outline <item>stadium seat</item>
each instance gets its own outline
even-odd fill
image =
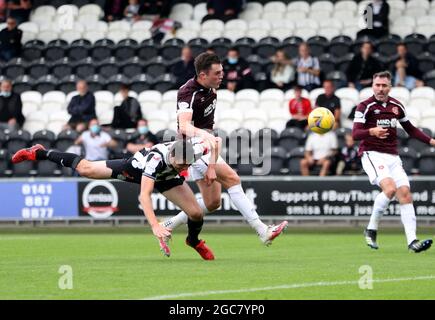
[[[134,40],[130,39],[127,39],[120,41],[116,47],[113,51],[113,54],[116,59],[120,61],[127,60],[132,58],[135,57],[136,53],[136,49],[138,45],[138,43]]]
[[[432,70],[435,69],[435,58],[429,52],[425,52],[417,56],[418,62],[418,66],[421,72],[424,73],[428,70]]]
[[[160,110],[156,110],[152,112],[149,112],[146,116],[149,124],[149,128],[151,132],[157,132],[164,129],[167,129],[169,116],[167,111]]]
[[[290,151],[287,157],[288,159],[287,166],[290,175],[300,175],[301,173],[300,166],[300,162],[304,157],[304,147],[296,147],[296,148]]]
[[[34,170],[34,162],[29,161],[25,161],[20,163],[11,165],[11,169],[13,173],[13,176],[18,177],[24,177],[33,176],[37,174]]]
[[[297,128],[287,128],[281,132],[278,143],[278,145],[282,147],[288,151],[290,151],[299,146],[300,146],[304,138],[304,133],[301,129]]]
[[[116,60],[113,56],[109,58],[104,60],[99,63],[98,66],[97,70],[98,74],[104,78],[108,79],[115,75],[119,74],[119,66],[116,62]]]
[[[6,177],[12,175],[12,171],[9,168],[9,162],[10,156],[7,151],[8,150],[2,149],[0,149],[0,177]]]
[[[155,90],[162,92],[162,93],[175,88],[176,81],[175,77],[172,74],[168,73],[165,74],[162,74],[156,78],[155,79],[154,83],[152,84],[152,88]]]
[[[56,138],[54,133],[48,130],[41,130],[34,133],[32,139],[31,145],[39,144],[43,145],[46,149],[51,149],[54,145],[55,140]]]
[[[102,90],[105,88],[107,82],[106,78],[99,76],[101,75],[95,74],[90,76],[85,79],[87,81],[88,85],[88,89],[92,92]]]
[[[25,130],[18,130],[14,131],[11,131],[8,136],[9,136],[7,141],[6,142],[5,146],[9,154],[13,154],[19,150],[23,148],[25,148],[29,146],[31,139],[31,133]]]
[[[392,87],[390,92],[390,96],[397,99],[405,106],[407,106],[410,98],[410,94],[408,89],[403,87]]]
[[[435,173],[435,165],[434,167],[435,159],[435,149],[434,147],[430,147],[423,150],[422,150],[418,159],[418,164],[419,174],[424,175],[434,175]]]
[[[415,56],[422,54],[425,50],[427,43],[427,41],[425,37],[421,37],[417,34],[413,33],[415,34],[407,35],[404,40],[404,41],[407,47],[408,51],[409,52]]]
[[[136,92],[141,92],[147,90],[149,90],[154,82],[154,79],[146,74],[138,74],[131,79],[130,89]]]
[[[94,45],[91,50],[90,55],[94,60],[98,61],[102,61],[111,57],[112,55],[112,51],[114,44],[114,42],[109,39],[104,39],[97,41]]]
[[[275,146],[270,149],[270,150],[265,152],[263,158],[263,164],[262,164],[265,169],[270,168],[270,170],[269,174],[274,175],[278,175],[282,174],[282,170],[287,159],[287,151],[283,148],[279,146]]]
[[[317,57],[322,55],[322,54],[326,52],[328,44],[329,43],[327,38],[318,35],[308,39],[307,42],[310,47],[310,51],[312,55]]]
[[[66,56],[66,52],[65,45],[59,41],[59,44],[54,43],[51,45],[47,46],[47,47],[44,53],[44,57],[47,61],[51,61],[51,62],[59,60]]]
[[[42,77],[50,73],[50,69],[48,65],[45,63],[44,63],[44,59],[42,59],[43,61],[41,62],[35,62],[30,65],[27,70],[27,74],[33,78],[37,79]]]
[[[426,86],[430,87],[434,89],[435,89],[435,70],[431,70],[424,74],[423,80],[424,80]]]
[[[72,130],[64,130],[58,134],[55,144],[55,149],[64,152],[71,146],[75,143],[74,142],[78,137],[79,136],[77,132]]]
[[[48,74],[38,79],[34,87],[35,90],[40,92],[43,94],[47,93],[47,92],[56,90],[57,85],[59,80],[51,74]]]
[[[13,59],[16,61],[11,60],[3,70],[3,74],[9,79],[13,79],[17,78],[26,74],[26,65],[22,59],[18,58],[19,59]]]
[[[256,132],[266,126],[268,120],[268,116],[266,111],[265,110],[257,109],[252,109],[250,110],[245,110],[244,115],[243,128],[248,129],[254,132]]]
[[[174,141],[175,140],[177,136],[177,132],[173,130],[168,129],[164,129],[157,132],[156,131],[156,136],[159,141],[164,142]]]
[[[415,168],[415,165],[417,157],[417,153],[414,149],[407,147],[402,147],[400,148],[399,149],[399,155],[402,161],[403,167],[405,171],[409,174],[413,173],[413,169]]]
[[[28,62],[35,61],[39,60],[42,56],[43,53],[44,43],[41,42],[37,40],[27,42],[23,45],[21,53],[22,60],[23,59]]]

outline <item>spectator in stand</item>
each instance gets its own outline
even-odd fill
[[[294,84],[295,76],[295,70],[292,64],[290,59],[286,55],[284,50],[279,49],[271,59],[274,64],[270,74],[271,88],[278,88],[283,90],[287,90]]]
[[[84,147],[85,155],[85,159],[90,161],[107,160],[109,155],[109,148],[113,148],[117,146],[117,142],[113,139],[111,137],[107,132],[101,131],[101,127],[97,119],[91,119],[89,122],[89,130],[83,132],[75,142],[76,145],[81,145]]]
[[[310,55],[310,49],[307,43],[301,43],[299,46],[299,56],[292,63],[296,66],[297,74],[297,84],[301,86],[308,91],[310,91],[321,86],[320,76],[320,66],[318,58]]]
[[[7,20],[7,27],[0,31],[0,59],[6,61],[6,62],[12,59],[20,56],[22,46],[21,42],[23,31],[17,28],[17,24],[14,18],[9,17]]]
[[[362,44],[360,49],[360,53],[354,56],[350,63],[346,72],[349,87],[355,88],[359,91],[364,88],[371,86],[372,82],[372,78],[374,74],[383,70],[383,66],[377,59],[372,56],[373,50],[372,44],[367,41]]]
[[[133,154],[140,150],[144,148],[149,148],[154,145],[159,143],[158,139],[153,133],[149,131],[148,123],[146,119],[140,119],[138,122],[137,129],[136,133],[128,140],[126,148],[129,153]]]
[[[125,84],[122,84],[119,91],[123,99],[121,105],[114,108],[114,114],[112,122],[112,127],[118,129],[136,128],[138,120],[142,118],[141,106],[137,99],[129,96],[129,86]]]
[[[412,54],[408,52],[407,47],[405,43],[399,43],[397,46],[397,57],[394,62],[393,70],[392,74],[394,75],[394,86],[406,87],[409,91],[417,87],[423,86],[422,75],[418,65],[418,61]]]
[[[338,148],[338,144],[337,137],[334,131],[330,131],[322,135],[315,133],[310,133],[307,139],[305,147],[305,155],[300,164],[301,168],[301,172],[303,176],[310,176],[310,169],[313,169],[315,167],[320,167],[320,171],[319,176],[326,176],[329,172],[330,167],[332,166],[335,155]]]
[[[0,130],[8,129],[10,130],[14,130],[18,129],[23,126],[25,119],[22,113],[22,103],[20,95],[12,91],[12,82],[9,80],[2,80],[0,87]]]
[[[318,96],[315,103],[316,107],[324,107],[330,110],[334,114],[335,120],[334,129],[340,127],[341,107],[340,100],[335,94],[335,87],[333,81],[329,80],[325,80],[323,83],[324,93]]]
[[[72,98],[67,108],[67,110],[71,117],[66,127],[81,132],[86,129],[86,124],[92,119],[96,118],[95,105],[95,98],[93,93],[89,92],[87,82],[83,80],[79,80],[76,85],[76,90],[80,93]]]
[[[338,162],[336,170],[336,175],[340,175],[359,174],[361,170],[361,164],[360,159],[358,155],[358,146],[355,144],[351,133],[347,133],[345,136],[345,146],[342,147],[340,152],[338,156]]]
[[[172,1],[164,0],[144,0],[139,10],[139,14],[143,19],[152,20],[153,20],[164,17],[168,17],[170,12],[171,3],[170,2]]]
[[[140,20],[139,10],[140,8],[139,0],[129,0],[129,3],[127,7],[125,8],[124,13],[124,19],[130,22],[132,22]]]
[[[237,19],[238,16],[242,9],[243,4],[243,0],[207,0],[207,15],[203,18],[203,22],[207,20],[214,19],[223,20],[221,21],[226,22],[232,19]]]
[[[6,0],[0,0],[0,23],[2,23],[6,21],[7,13],[7,5]]]
[[[248,63],[244,58],[240,57],[239,50],[234,47],[230,48],[227,54],[227,59],[224,60],[223,65],[224,74],[223,85],[227,89],[234,92],[244,89],[253,87],[253,80],[251,70]]]
[[[357,33],[357,38],[367,36],[378,39],[388,35],[389,33],[389,14],[390,8],[388,2],[385,0],[372,0],[372,2],[368,4],[364,12],[364,18],[366,22],[368,28],[363,29]]]
[[[181,23],[172,19],[168,18],[158,18],[153,21],[153,24],[150,30],[152,34],[152,38],[155,42],[160,43],[164,37],[168,34],[174,35],[176,34],[176,30],[181,27]]]
[[[181,60],[176,63],[172,66],[171,70],[172,74],[176,77],[176,87],[179,87],[195,76],[195,72],[194,61],[191,49],[189,46],[184,46],[181,52]]]
[[[32,8],[32,2],[29,0],[9,0],[7,6],[9,10],[9,17],[11,17],[15,19],[18,25],[29,20],[30,15]]]
[[[307,122],[308,116],[312,109],[310,100],[306,98],[302,97],[302,87],[298,86],[294,86],[294,98],[289,101],[289,111],[291,115],[291,119],[287,122],[286,126],[287,128],[292,127],[297,127],[303,130],[307,127],[308,121]]]
[[[106,0],[104,10],[105,14],[105,18],[104,19],[108,22],[119,20],[123,18],[124,14],[124,9],[128,6],[129,2],[128,0]]]

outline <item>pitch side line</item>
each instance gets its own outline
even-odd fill
[[[305,283],[284,285],[278,286],[274,286],[255,288],[249,288],[229,290],[223,290],[209,291],[197,292],[183,293],[168,295],[163,295],[144,298],[143,300],[156,300],[175,299],[182,298],[199,296],[218,295],[223,294],[242,293],[246,293],[262,291],[269,291],[287,289],[292,289],[312,287],[325,287],[329,286],[350,285],[358,285],[359,281],[337,281],[335,282],[323,282]],[[430,280],[435,280],[435,276],[431,275],[432,276],[425,276],[406,278],[398,278],[373,280],[372,283],[378,283],[401,282],[409,281]]]

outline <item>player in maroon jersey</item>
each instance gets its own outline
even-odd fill
[[[226,189],[233,203],[250,225],[257,233],[264,244],[268,245],[287,227],[288,221],[281,222],[278,226],[268,226],[261,221],[252,203],[247,197],[241,185],[240,179],[236,172],[214,151],[217,147],[217,138],[212,134],[217,97],[217,90],[223,79],[223,70],[220,59],[217,55],[209,53],[202,53],[195,60],[196,76],[185,83],[178,91],[177,102],[178,128],[181,135],[189,137],[200,137],[206,141],[211,148],[211,152],[194,163],[192,169],[188,170],[190,178],[196,182],[203,197],[197,200],[205,214],[219,209],[221,202],[221,192],[222,186]],[[177,215],[161,223],[165,226],[172,229],[186,222],[187,216],[183,211]]]
[[[399,122],[411,137],[418,139],[430,145],[435,146],[435,139],[428,136],[416,127],[408,120],[404,106],[397,100],[389,96],[391,85],[391,74],[387,71],[374,74],[372,87],[375,94],[358,105],[355,114],[353,130],[353,138],[360,141],[359,154],[362,158],[362,165],[371,183],[380,187],[382,191],[375,199],[372,213],[369,224],[364,233],[368,246],[374,249],[379,249],[376,241],[379,219],[395,195],[400,205],[401,219],[405,229],[409,249],[415,252],[420,252],[429,249],[432,243],[431,239],[419,241],[416,235],[416,219],[408,177],[403,168],[401,160],[398,155],[397,140],[397,126]]]

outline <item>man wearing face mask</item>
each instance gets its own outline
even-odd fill
[[[113,148],[117,146],[117,142],[107,133],[101,130],[101,128],[97,119],[92,119],[89,123],[89,130],[83,132],[79,138],[75,142],[76,145],[83,145],[85,152],[85,159],[90,161],[107,160],[108,158],[109,152],[108,148]]]
[[[16,57],[20,56],[22,46],[21,42],[23,31],[17,28],[17,23],[15,19],[10,16],[7,20],[7,27],[0,31],[0,60],[8,61]]]
[[[237,48],[233,47],[228,51],[227,58],[223,63],[224,77],[223,81],[226,88],[227,89],[234,92],[244,89],[253,87],[253,82],[251,70],[246,60],[241,57]]]
[[[126,150],[132,154],[133,154],[145,148],[150,148],[159,142],[157,138],[153,133],[149,131],[148,124],[147,120],[143,119],[139,119],[137,127],[137,131],[131,138],[127,143]]]
[[[12,92],[12,82],[9,80],[2,80],[0,87],[0,130],[5,129],[13,130],[17,129],[23,125],[25,119],[22,113],[22,102],[19,94]]]
[[[122,129],[133,128],[137,126],[138,120],[142,118],[141,107],[137,99],[129,96],[129,85],[123,84],[120,88],[120,93],[123,99],[121,105],[114,108],[114,115],[112,123],[112,127]]]

